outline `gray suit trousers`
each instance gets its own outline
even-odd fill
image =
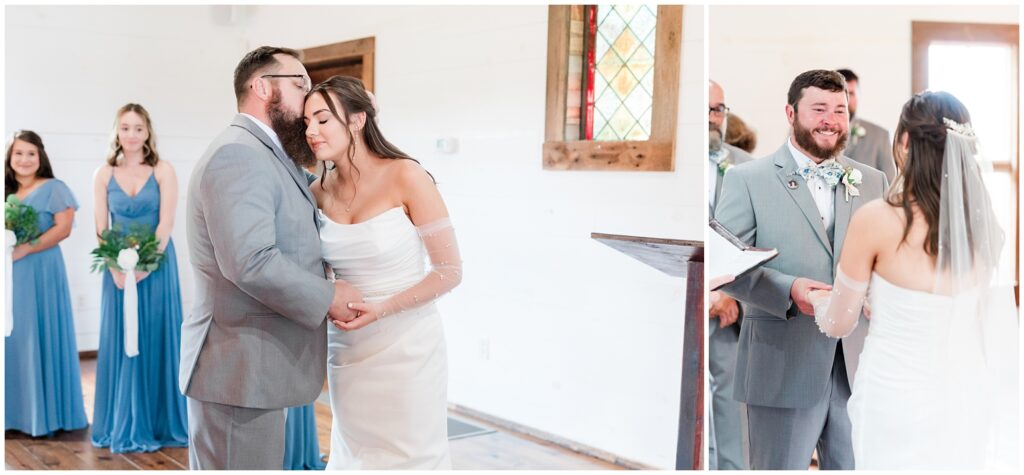
[[[724,328],[720,328],[717,320],[709,320],[710,331],[709,340],[709,359],[710,385],[712,394],[711,405],[711,419],[709,439],[709,469],[714,470],[746,470],[748,454],[745,404],[733,399],[735,375],[736,356],[739,334],[739,324],[734,324]]]
[[[187,401],[189,432],[189,469],[194,470],[282,470],[284,458],[285,430],[285,409],[255,409],[201,401],[188,397]]]
[[[851,393],[847,377],[841,342],[837,347],[826,394],[822,401],[808,408],[793,409],[751,405],[747,406],[750,434],[751,470],[805,470],[809,467],[813,450],[818,448],[819,468],[823,470],[854,470],[854,460],[851,435],[851,425],[847,410],[847,401]]]

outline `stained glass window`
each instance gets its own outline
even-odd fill
[[[590,71],[593,78],[592,92],[593,104],[589,106],[593,110],[592,137],[599,141],[642,141],[650,138],[653,98],[654,66],[657,14],[657,7],[653,5],[598,5],[596,9],[596,31],[593,36],[593,65]]]

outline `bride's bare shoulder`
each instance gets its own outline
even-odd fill
[[[904,222],[902,209],[898,207],[894,206],[883,199],[874,199],[861,206],[854,214],[851,220],[851,228],[855,226],[871,230],[874,235],[884,234],[888,231],[892,231],[901,232]]]

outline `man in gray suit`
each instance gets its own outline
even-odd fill
[[[777,249],[781,255],[723,289],[745,305],[737,356],[735,398],[747,404],[751,469],[807,469],[816,446],[821,469],[853,469],[854,463],[846,404],[857,357],[867,324],[862,321],[858,332],[840,342],[819,332],[806,294],[811,290],[830,288],[850,217],[863,204],[883,195],[888,185],[882,173],[841,155],[848,131],[846,81],[836,71],[814,70],[797,75],[790,87],[786,112],[793,134],[777,152],[765,158],[737,166],[726,175],[715,216],[721,224],[750,245]]]
[[[851,69],[840,69],[836,71],[845,77],[849,94],[850,130],[848,144],[843,154],[859,162],[883,172],[890,184],[897,173],[892,151],[892,144],[889,133],[885,128],[856,116],[858,101],[860,93],[858,76]]]
[[[709,469],[714,470],[747,470],[745,409],[742,404],[733,398],[737,347],[740,330],[741,309],[735,299],[721,293],[719,299],[709,308],[709,318],[718,320],[709,322],[709,365],[711,398],[711,419],[709,439]],[[713,216],[716,202],[720,196],[725,173],[733,166],[750,161],[752,157],[741,149],[725,143],[728,109],[723,88],[714,81],[709,81],[709,161],[708,165],[709,207],[709,216]]]
[[[196,301],[191,313],[183,322],[181,340],[180,390],[188,397],[190,469],[281,469],[284,451],[285,408],[308,404],[320,394],[326,373],[326,316],[346,322],[354,317],[346,304],[363,300],[359,292],[344,282],[329,282],[321,256],[315,201],[308,189],[306,173],[284,153],[282,143],[294,143],[303,135],[302,108],[311,81],[295,50],[261,47],[245,55],[235,70],[234,83],[239,115],[212,143],[195,168],[189,184],[186,221],[190,256],[196,277]]]

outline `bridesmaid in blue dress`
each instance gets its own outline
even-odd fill
[[[95,447],[109,447],[114,453],[155,451],[163,447],[186,447],[188,442],[186,402],[177,385],[182,317],[180,290],[175,250],[171,239],[178,189],[175,173],[169,162],[159,159],[149,113],[139,104],[127,104],[117,112],[115,124],[116,134],[106,163],[97,170],[94,181],[97,237],[104,230],[119,224],[126,228],[131,224],[140,223],[154,230],[166,258],[155,272],[136,272],[139,305],[138,340],[139,355],[130,358],[125,355],[123,335],[123,293],[125,274],[114,269],[104,272],[95,403],[91,441]]]
[[[73,321],[72,307],[64,261],[59,243],[70,235],[77,202],[67,185],[55,178],[40,136],[30,131],[18,131],[7,149],[5,163],[5,195],[15,194],[21,201],[36,209],[38,230],[42,233],[36,242],[19,245],[14,249],[12,289],[14,326],[11,335],[5,338],[5,430],[17,430],[32,436],[48,435],[59,430],[71,431],[87,427],[80,377],[79,363]]]
[[[326,469],[326,463],[322,461],[322,454],[320,454],[315,415],[315,401],[309,405],[289,408],[286,417],[285,452],[283,469],[288,470],[322,470]]]

